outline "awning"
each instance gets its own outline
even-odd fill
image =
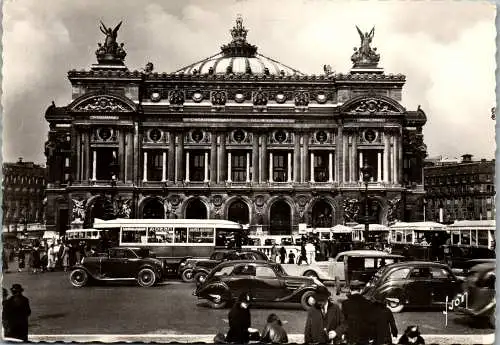
[[[352,233],[353,228],[344,225],[338,224],[331,228],[331,232],[339,234],[344,233]]]
[[[45,239],[58,239],[59,237],[58,233],[55,231],[45,231],[42,238]]]
[[[380,224],[369,224],[369,231],[390,231],[390,228],[384,225]],[[358,224],[352,229],[357,230],[364,230],[365,228],[365,224]]]

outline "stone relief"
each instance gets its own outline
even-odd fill
[[[86,200],[82,200],[72,199],[73,205],[72,212],[72,216],[73,220],[79,220],[83,222],[85,218],[85,212],[86,212],[85,208],[86,204]]]
[[[344,217],[344,221],[347,222],[356,222],[360,209],[360,205],[358,200],[356,199],[347,199],[343,201]]]
[[[74,110],[78,111],[91,112],[119,112],[130,111],[130,109],[122,104],[118,101],[112,98],[103,96],[93,98],[85,104],[80,105]]]

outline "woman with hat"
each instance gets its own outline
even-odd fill
[[[241,344],[248,343],[250,336],[248,328],[251,326],[251,317],[249,309],[250,303],[250,295],[246,292],[244,292],[239,295],[237,302],[233,306],[231,310],[228,315],[229,323],[229,330],[226,336],[226,341],[229,343],[236,343]]]
[[[401,337],[398,342],[398,344],[409,345],[424,345],[425,343],[424,339],[421,337],[420,332],[418,326],[409,326]]]
[[[5,337],[19,339],[28,342],[28,318],[31,313],[31,311],[28,298],[22,295],[23,289],[20,284],[13,284],[11,288],[12,296],[4,303],[4,312],[8,326],[5,332]]]

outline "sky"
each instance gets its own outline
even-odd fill
[[[477,158],[495,158],[495,123],[491,118],[491,108],[495,106],[495,17],[496,11],[493,3],[476,1],[406,1],[248,0],[166,0],[162,1],[112,0],[3,0],[3,55],[2,78],[3,161],[16,161],[18,157],[38,163],[45,163],[43,149],[47,136],[48,126],[44,118],[45,109],[54,101],[60,107],[71,102],[71,86],[67,78],[67,71],[87,69],[96,61],[95,50],[104,37],[99,28],[99,20],[112,27],[123,21],[116,41],[125,43],[126,64],[130,70],[141,70],[149,60],[153,62],[155,71],[168,73],[219,52],[221,45],[230,42],[230,31],[239,13],[248,31],[247,41],[258,46],[260,53],[308,74],[323,74],[323,65],[328,64],[338,73],[348,73],[353,64],[350,59],[354,47],[359,46],[359,37],[355,25],[368,32],[375,25],[375,35],[372,45],[381,54],[380,65],[388,73],[401,73],[407,76],[401,104],[409,110],[416,110],[418,105],[426,112],[428,121],[424,128],[424,139],[430,156],[458,157],[467,152]]]

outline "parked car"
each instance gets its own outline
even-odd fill
[[[326,296],[330,295],[329,291],[319,280],[312,278],[287,275],[280,264],[264,261],[241,260],[243,261],[230,261],[222,263],[212,270],[203,283],[192,293],[199,298],[207,300],[211,308],[223,308],[232,303],[240,294],[245,292],[249,293],[254,302],[299,302],[305,310],[310,309],[312,301],[310,297],[317,293]]]
[[[88,256],[82,259],[81,263],[76,265],[71,272],[69,277],[72,285],[76,287],[82,287],[88,284],[91,280],[100,281],[135,280],[141,287],[149,287],[161,281],[163,274],[164,265],[162,261],[153,257],[149,250],[144,248],[127,248],[118,247],[114,248],[110,248],[107,253],[102,253],[92,256]]]
[[[257,260],[268,261],[268,257],[262,252],[255,250],[243,250],[241,251],[223,252],[223,255],[215,255],[215,253],[210,257],[214,259],[207,260],[203,260],[196,262],[192,272],[193,278],[197,285],[200,285],[205,279],[212,269],[222,262],[224,261],[239,260]]]
[[[475,318],[482,318],[487,319],[491,327],[495,328],[495,313],[496,309],[495,290],[495,284],[496,278],[495,269],[496,267],[495,262],[489,262],[476,265],[470,269],[463,286],[464,293],[467,293],[466,306],[458,310]]]
[[[379,300],[386,300],[391,311],[397,313],[402,311],[405,306],[419,306],[444,305],[446,301],[446,296],[450,299],[454,298],[461,290],[462,281],[458,279],[448,266],[439,263],[429,262],[409,261],[411,262],[401,262],[390,265],[380,269],[373,277],[364,289],[363,294],[368,298],[375,298]]]

